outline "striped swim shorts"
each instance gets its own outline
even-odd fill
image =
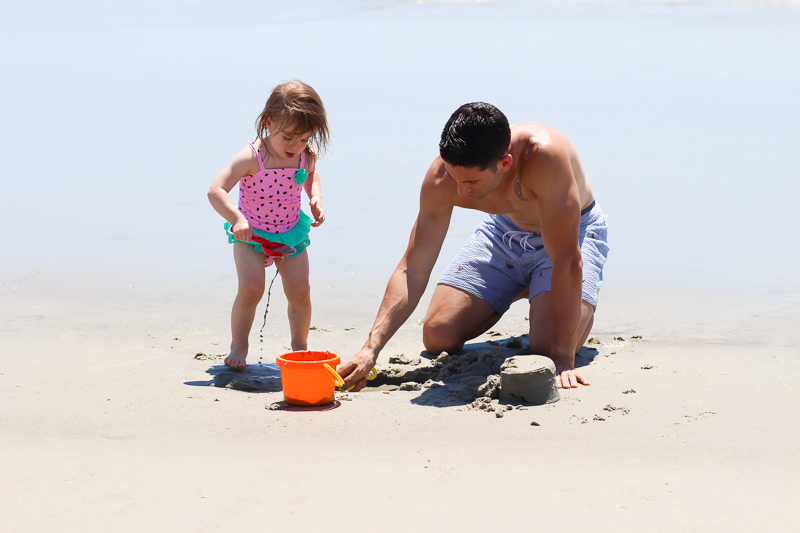
[[[514,224],[507,215],[488,215],[474,234],[447,267],[438,282],[460,289],[487,301],[501,316],[526,289],[530,288],[529,299],[551,290],[552,262],[544,249],[541,234],[527,231]],[[582,299],[596,308],[603,277],[602,272],[609,250],[605,217],[600,207],[594,202],[581,212],[579,240],[583,263]]]

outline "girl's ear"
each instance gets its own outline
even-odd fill
[[[272,121],[270,117],[266,117],[264,123],[264,125],[267,130],[271,130],[272,128]]]

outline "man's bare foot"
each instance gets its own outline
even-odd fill
[[[236,347],[238,348],[232,348],[230,354],[224,359],[224,364],[234,369],[244,369],[246,365],[247,348]]]

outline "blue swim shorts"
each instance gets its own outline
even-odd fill
[[[439,283],[455,287],[479,297],[494,307],[501,316],[526,288],[530,288],[529,299],[551,290],[552,262],[544,249],[541,234],[527,231],[514,224],[507,215],[488,215],[473,235],[448,266],[441,277]],[[603,277],[602,272],[609,250],[605,217],[600,207],[594,202],[581,213],[579,239],[583,262],[582,299],[596,308]]]

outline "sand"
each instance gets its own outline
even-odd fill
[[[359,0],[288,2],[107,2],[65,1],[3,3],[0,19],[0,203],[0,532],[297,531],[693,531],[792,530],[800,518],[798,411],[800,294],[798,279],[796,146],[800,88],[797,2],[612,1],[386,2]],[[367,392],[340,394],[328,409],[304,410],[286,408],[273,362],[289,349],[286,303],[277,282],[262,343],[258,333],[263,303],[257,316],[248,371],[235,373],[223,366],[236,281],[231,252],[204,194],[217,172],[253,137],[252,124],[271,87],[292,76],[317,88],[329,111],[334,148],[320,160],[327,221],[311,233],[312,347],[351,357],[366,339],[391,270],[402,254],[417,210],[421,177],[435,155],[440,128],[458,105],[479,99],[499,106],[513,123],[538,120],[564,132],[576,146],[609,222],[611,249],[593,335],[578,361],[592,386],[560,392],[560,401],[538,407],[498,401],[489,390],[499,360],[525,346],[525,304],[515,304],[497,326],[449,360],[448,375],[421,375],[430,362],[420,343],[426,299],[385,349],[377,363],[389,380]],[[456,211],[432,281],[473,231],[481,215]],[[282,43],[279,53],[258,53],[267,42]]]
[[[447,386],[337,394],[334,405],[313,410],[286,408],[270,363],[287,348],[281,297],[274,298],[263,345],[254,327],[254,363],[239,378],[261,378],[255,390],[226,386],[222,362],[230,297],[222,287],[201,295],[189,285],[158,294],[156,288],[59,280],[46,273],[4,284],[2,314],[3,364],[0,370],[3,531],[199,531],[214,530],[343,531],[367,527],[383,531],[581,528],[597,531],[642,530],[748,531],[770,527],[789,529],[798,519],[798,399],[795,388],[800,372],[796,331],[800,309],[797,300],[723,295],[710,292],[630,291],[606,287],[593,336],[578,361],[593,385],[563,392],[559,402],[538,406],[475,402],[447,392]],[[363,343],[376,302],[343,299],[318,303],[311,344],[349,357]],[[421,349],[419,310],[380,355],[379,368],[425,366],[428,354]],[[513,349],[527,330],[524,307],[516,303],[492,332],[467,345],[465,356]]]

